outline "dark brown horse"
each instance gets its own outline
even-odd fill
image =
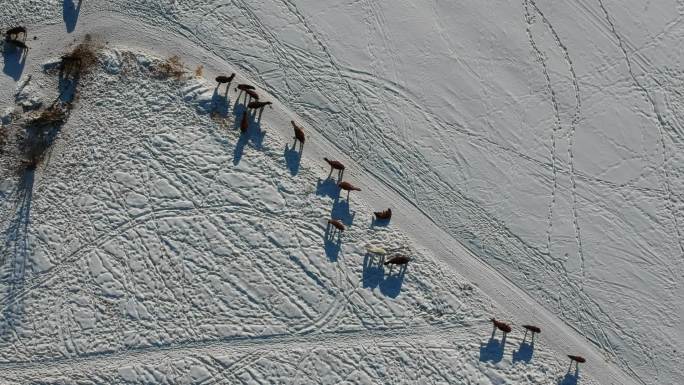
[[[339,161],[335,160],[331,160],[324,156],[324,160],[330,165],[330,173],[328,177],[332,175],[333,170],[338,170],[338,179],[342,179],[343,174],[345,169],[345,166]]]
[[[291,125],[293,126],[295,143],[295,145],[298,140],[300,143],[300,153],[303,148],[304,142],[305,144],[305,135],[303,127],[300,126],[292,120],[291,121]]]
[[[411,260],[411,258],[407,256],[401,255],[397,255],[389,258],[384,262],[384,265],[392,264],[393,265],[407,265]]]
[[[376,212],[374,212],[374,214],[377,220],[390,220],[392,215],[392,211],[389,207],[388,209],[382,211]]]
[[[262,109],[266,106],[269,106],[273,103],[269,101],[266,102],[254,101],[252,102],[251,102],[246,106],[250,109]]]
[[[240,126],[241,133],[243,133],[243,134],[248,130],[249,126],[249,120],[248,115],[249,115],[246,111],[242,113],[244,114],[243,115]]]
[[[238,84],[235,90],[237,92],[238,89],[242,91],[250,90],[254,90],[255,88],[256,87],[246,84]]]
[[[501,330],[504,334],[505,335],[510,332],[512,331],[512,327],[508,324],[502,321],[499,321],[494,318],[490,319],[493,324],[495,329]]]
[[[329,219],[328,222],[329,225],[331,225],[341,232],[345,230],[345,226],[340,220],[336,219]]]
[[[338,184],[338,186],[339,188],[348,192],[347,197],[348,200],[349,196],[349,195],[351,191],[361,191],[361,189],[352,185],[351,183],[344,181],[343,181]]]
[[[222,84],[227,83],[231,83],[235,76],[235,73],[233,73],[229,76],[221,75],[216,77],[215,79],[217,83]]]

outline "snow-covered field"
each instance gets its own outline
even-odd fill
[[[57,76],[46,69],[87,33],[104,46],[97,69],[80,81],[76,107],[58,135],[47,159],[34,171],[14,173],[13,138],[3,145],[0,224],[3,235],[1,376],[5,382],[185,383],[284,382],[592,383],[678,384],[684,382],[679,321],[684,313],[684,227],[684,127],[682,123],[682,3],[621,1],[518,2],[390,1],[115,1],[69,2],[3,1],[2,27],[24,24],[30,29],[26,64],[4,53],[0,93],[4,127],[20,127],[22,119],[8,112],[58,96]],[[277,103],[247,137],[239,137],[232,118],[242,110],[232,89],[225,100],[210,79],[233,70]],[[381,244],[416,257],[404,275],[382,268],[365,252],[367,244]],[[365,191],[337,197],[320,157],[332,154],[348,163],[346,176]],[[203,74],[178,81],[154,76],[160,59],[176,54],[191,71],[203,63]],[[491,315],[515,321],[503,350],[489,336]],[[306,122],[308,141],[301,159],[291,148],[290,118]],[[544,330],[530,361],[519,324],[538,321]],[[325,219],[333,214],[351,225],[340,240],[326,238]],[[397,209],[389,227],[372,226],[369,212],[389,206]],[[579,376],[567,375],[567,352],[589,357]]]

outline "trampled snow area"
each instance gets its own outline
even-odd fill
[[[177,383],[302,382],[597,383],[684,384],[681,320],[684,310],[684,189],[684,129],[682,114],[682,3],[591,0],[561,2],[445,1],[86,1],[79,5],[68,1],[3,1],[2,27],[24,24],[29,28],[29,50],[25,64],[4,53],[1,95],[4,127],[17,127],[22,120],[8,112],[57,97],[57,77],[46,69],[87,33],[104,46],[97,69],[81,81],[76,105],[45,160],[35,171],[11,174],[11,137],[3,149],[2,212],[3,250],[1,375],[4,381]],[[241,138],[232,118],[242,110],[232,89],[225,100],[214,89],[213,76],[233,71],[277,104]],[[338,198],[320,158],[331,154],[348,164],[347,178],[365,190]],[[370,262],[367,244],[377,244],[415,257],[403,276]],[[160,59],[175,54],[191,69],[203,63],[204,76],[178,81],[153,76]],[[503,349],[490,336],[490,315],[512,320],[515,326]],[[290,118],[306,122],[308,138],[301,160],[291,148]],[[536,321],[544,329],[530,360],[519,324]],[[351,224],[339,242],[326,240],[325,219],[332,214]],[[396,215],[388,227],[371,226],[370,211],[393,206]],[[584,354],[589,360],[579,373],[566,375],[568,353]]]

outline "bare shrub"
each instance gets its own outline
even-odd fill
[[[157,77],[162,79],[167,78],[173,78],[177,80],[181,80],[185,73],[185,69],[183,64],[178,56],[174,55],[161,62],[157,66],[153,68],[153,71]]]
[[[52,145],[58,132],[67,121],[74,104],[56,102],[44,110],[34,118],[27,121],[24,126],[25,130],[23,139],[20,143],[25,166],[35,168],[36,165],[42,161],[47,151]]]
[[[203,65],[199,65],[194,71],[194,73],[195,77],[199,78],[202,77],[203,73]]]
[[[84,41],[76,46],[70,53],[62,57],[61,66],[61,70],[64,76],[79,77],[91,71],[99,62],[97,52],[101,49],[101,45],[93,41],[90,35],[86,35]]]

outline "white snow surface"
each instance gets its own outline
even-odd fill
[[[1,376],[5,382],[94,383],[344,382],[363,383],[609,383],[684,384],[681,319],[684,314],[684,153],[682,45],[684,4],[680,1],[465,2],[445,1],[129,1],[3,1],[2,25],[27,24],[31,49],[20,69],[5,63],[0,90],[3,126],[15,124],[11,112],[56,97],[56,78],[42,69],[87,33],[107,43],[99,70],[81,82],[77,106],[58,136],[46,162],[20,179],[4,171],[0,189],[3,243]],[[259,133],[239,139],[231,118],[239,107],[231,90],[226,101],[214,95],[213,75],[233,71],[276,102],[274,110],[265,110]],[[387,276],[368,262],[367,243],[383,244],[416,257],[404,276]],[[349,165],[345,176],[365,190],[347,200],[331,196],[322,157],[332,154]],[[178,54],[190,69],[203,63],[205,79],[156,80],[149,71],[158,58]],[[529,362],[520,359],[521,323],[538,322],[544,331]],[[487,345],[492,315],[515,321],[502,356],[496,345]],[[339,245],[324,242],[324,222],[331,212],[352,223]],[[291,150],[289,119],[305,122],[308,138],[300,164]],[[396,210],[390,227],[370,227],[370,211],[391,205]],[[567,353],[583,353],[589,360],[578,377],[567,376]],[[226,120],[209,117],[218,102],[228,106]]]

